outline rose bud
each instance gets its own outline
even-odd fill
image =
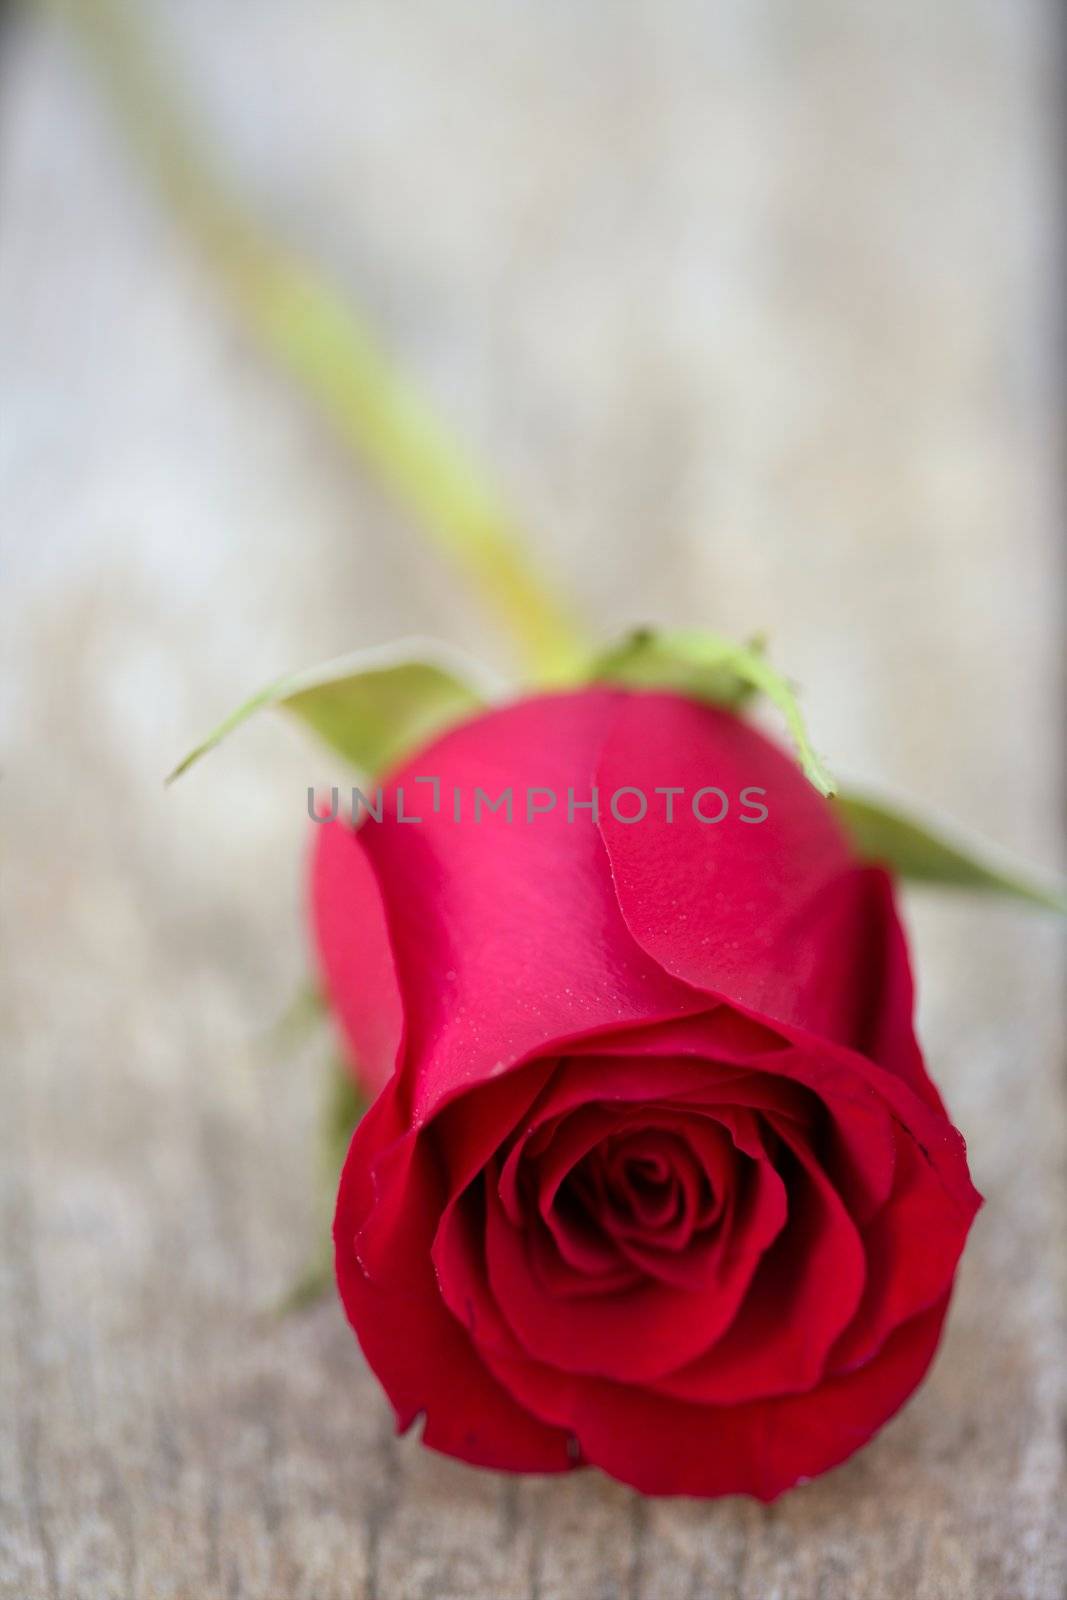
[[[352,1138],[336,1205],[336,1272],[347,1316],[404,1429],[424,1417],[424,1443],[471,1464],[548,1472],[590,1463],[647,1493],[771,1497],[851,1456],[898,1408],[923,1377],[937,1346],[966,1232],[978,1206],[961,1138],[948,1121],[914,1038],[908,955],[885,872],[857,863],[833,810],[778,747],[733,714],[672,695],[595,688],[522,700],[454,727],[385,784],[381,819],[318,826],[312,881],[315,930],[327,988],[364,1079],[381,1091]],[[511,787],[514,809],[471,811],[476,789],[495,800]],[[567,807],[597,790],[600,813]],[[528,788],[541,796],[530,821],[523,805]]]

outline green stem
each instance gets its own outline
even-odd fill
[[[588,654],[587,642],[565,605],[541,579],[501,498],[392,364],[361,317],[315,270],[267,235],[224,187],[177,108],[151,44],[127,0],[35,0],[40,7],[63,16],[89,45],[118,116],[170,205],[201,250],[236,311],[261,345],[302,387],[347,446],[372,467],[394,498],[416,517],[439,551],[464,573],[519,644],[530,672],[543,680],[565,680]]]

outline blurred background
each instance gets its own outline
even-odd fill
[[[7,6],[0,35],[0,475],[3,611],[0,669],[0,1072],[5,1264],[0,1297],[0,1595],[19,1600],[538,1596],[1060,1596],[1062,1592],[1064,1107],[1062,964],[1052,921],[1001,906],[909,896],[925,1043],[986,1197],[936,1372],[914,1403],[859,1459],[776,1506],[648,1504],[595,1477],[517,1484],[392,1444],[387,1411],[332,1300],[281,1321],[271,1311],[322,1233],[312,1178],[325,1040],[277,1052],[263,1038],[302,980],[305,787],[345,776],[282,718],[260,718],[170,791],[162,775],[225,711],[279,673],[409,633],[443,636],[511,673],[508,641],[244,329],[115,115],[80,24],[93,5]],[[600,633],[654,621],[769,636],[771,656],[799,682],[817,743],[835,772],[955,819],[1053,874],[1063,864],[1062,12],[1055,0],[691,0],[514,4],[507,0],[142,0],[138,7],[205,152],[268,231],[314,264],[360,309],[398,365],[501,485],[540,560]]]

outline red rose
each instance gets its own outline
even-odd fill
[[[649,1493],[774,1495],[852,1454],[894,1413],[922,1377],[936,1348],[958,1258],[977,1205],[961,1142],[925,1072],[913,1030],[907,953],[885,873],[855,863],[832,810],[779,750],[736,716],[669,695],[592,690],[527,699],[451,730],[386,786],[382,821],[319,826],[313,876],[314,919],[328,989],[363,1073],[383,1089],[355,1133],[342,1177],[335,1227],[337,1277],[348,1317],[404,1428],[424,1415],[426,1444],[473,1463],[546,1472],[589,1462]],[[476,788],[495,799],[511,785],[515,811],[470,813]],[[566,807],[596,786],[602,815]],[[526,789],[536,790],[533,820],[525,820]]]

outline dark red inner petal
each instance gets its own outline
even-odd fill
[[[696,1284],[706,1267],[718,1224],[732,1205],[735,1182],[733,1150],[724,1129],[705,1137],[704,1161],[684,1133],[673,1128],[651,1126],[610,1135],[576,1163],[557,1190],[547,1223],[557,1240],[579,1231],[598,1235],[602,1248],[640,1272],[683,1286]]]

